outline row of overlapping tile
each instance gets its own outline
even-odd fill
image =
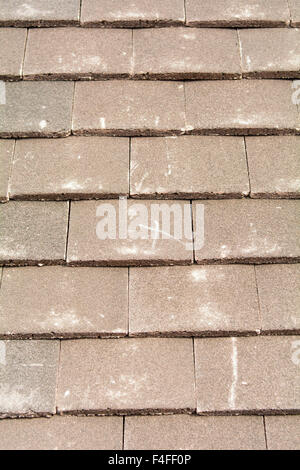
[[[0,28],[0,43],[2,47],[0,54],[0,79],[19,80],[23,78],[27,80],[44,80],[59,79],[78,80],[119,78],[150,79],[225,79],[252,78],[300,78],[300,29],[278,28],[237,30],[184,28],[163,28],[130,30],[126,29],[68,28],[27,29],[11,28]]]
[[[69,0],[62,2],[58,0],[27,0],[25,4],[23,0],[6,1],[0,0],[0,24],[8,26],[55,26],[74,25],[108,27],[145,27],[179,25],[206,27],[276,27],[299,26],[300,20],[300,8],[298,0],[274,0],[270,2],[263,0],[213,0],[153,0],[149,2],[145,0],[119,0]]]

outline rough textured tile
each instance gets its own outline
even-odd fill
[[[50,83],[23,82],[6,83],[6,104],[0,106],[0,137],[37,137],[41,136],[48,137],[66,136],[70,134],[71,128],[71,118],[74,84],[61,82]]]
[[[14,29],[0,28],[0,79],[17,79],[21,77],[22,73],[22,69],[26,37],[27,33],[27,29]],[[1,17],[1,11],[0,14]]]
[[[94,137],[72,137],[65,139],[29,139],[17,141],[10,190],[11,197],[17,199],[71,199],[116,197],[122,195],[127,195],[129,191],[129,140],[124,138]]]
[[[132,34],[129,30],[67,28],[55,29],[33,29],[29,31],[24,68],[24,79],[58,79],[98,78],[123,77],[130,75],[132,55]]]
[[[146,0],[101,0],[101,3],[97,0],[83,0],[82,5],[81,23],[84,25],[96,26],[133,27],[166,26],[179,24],[184,22],[184,0],[153,0],[149,2]]]
[[[300,333],[300,264],[295,265],[259,266],[255,268],[256,272],[261,314],[262,316],[262,328],[264,332],[288,333],[286,332]]]
[[[1,435],[0,446],[0,450],[122,450],[123,421],[121,417],[76,417],[69,416],[65,417],[42,418],[31,420],[24,419],[18,420],[2,420],[0,423],[0,431]]]
[[[112,81],[107,82],[75,83],[75,99],[73,123],[73,133],[78,135],[83,134],[126,135],[154,135],[180,133],[184,125],[184,93],[183,84],[170,82]]]
[[[292,102],[292,96],[293,90],[289,81],[271,80],[242,80],[232,81],[209,81],[189,82],[185,83],[186,97],[187,121],[188,128],[194,133],[213,133],[242,135],[289,134],[300,132],[300,120],[297,108]]]
[[[13,157],[15,142],[11,140],[12,141],[4,140],[0,140],[0,165],[1,169],[0,176],[0,202],[7,201],[9,196],[8,191],[9,177],[10,179],[12,161]]]
[[[225,201],[204,201],[204,244],[202,248],[196,249],[196,262],[201,263],[229,263],[233,262],[242,263],[247,262],[258,263],[268,263],[289,261],[294,262],[300,260],[300,243],[298,231],[300,205],[298,201],[240,200],[229,200]],[[196,234],[196,243],[200,236]]]
[[[130,269],[129,299],[130,335],[184,335],[188,336],[197,335],[223,335],[254,332],[260,328],[260,323],[254,270],[254,266],[221,266],[193,267],[188,266],[184,267],[174,267],[142,268]]]
[[[268,450],[300,450],[300,442],[299,438],[300,434],[300,416],[265,416],[266,430],[266,434],[268,445]]]
[[[166,29],[134,30],[134,73],[145,77],[170,79],[233,78],[241,75],[238,39],[236,31],[222,30],[175,28]]]
[[[240,197],[249,194],[249,182],[244,144],[244,140],[238,137],[200,136],[182,136],[184,137],[150,138],[131,139],[131,161],[130,194],[135,197],[202,198]]]
[[[193,348],[191,339],[148,339],[88,340],[62,342],[60,375],[58,390],[58,412],[79,411],[102,413],[143,413],[175,411],[190,411],[194,409],[194,383]]]
[[[265,197],[272,198],[299,198],[300,194],[300,137],[296,136],[266,136],[264,137],[252,137],[246,138],[247,153],[251,186],[251,198]]]
[[[20,338],[102,336],[121,336],[126,334],[128,330],[128,269],[90,268],[69,268],[56,266],[39,268],[35,267],[5,269],[3,273],[0,295],[0,336],[6,338],[14,337]]]
[[[110,200],[106,202],[86,201],[74,202],[71,206],[70,224],[67,262],[76,265],[84,264],[93,265],[128,266],[132,265],[191,264],[193,256],[191,241],[191,212],[189,202],[175,201],[166,202],[150,201],[137,202],[132,200],[120,202],[115,200]],[[163,222],[155,213],[161,209],[166,215]],[[174,213],[179,218],[178,226],[173,227]],[[183,239],[174,239],[181,228]],[[170,231],[166,231],[167,220],[170,213]],[[121,229],[126,223],[127,218],[127,226],[122,233],[119,229],[119,219],[121,222]],[[180,221],[179,216],[182,216],[182,225]],[[186,223],[183,228],[183,219]],[[164,234],[170,234],[171,238]]]
[[[55,413],[55,395],[59,353],[59,342],[55,341],[0,341],[0,418],[19,416],[33,416],[40,415],[47,416]]]
[[[273,1],[257,0],[186,0],[187,24],[200,26],[223,27],[259,27],[263,26],[268,27],[284,26],[289,24],[290,14],[286,0],[271,0]]]
[[[7,26],[57,26],[71,24],[78,24],[79,20],[80,0],[69,0],[62,2],[59,0],[25,0],[16,0],[10,1],[4,0],[0,0],[0,24]]]
[[[299,392],[300,382],[299,353],[293,352],[295,347],[299,348],[300,336],[285,337],[268,336],[270,337],[224,338],[196,339],[195,345],[197,395],[197,413],[252,413],[267,414],[274,413],[278,414],[300,412],[300,396]]]
[[[265,442],[263,421],[261,417],[240,417],[236,416],[224,417],[220,416],[216,417],[184,416],[175,415],[167,416],[128,417],[125,421],[125,449],[130,450],[236,450],[265,450]]]
[[[289,0],[289,4],[291,12],[291,25],[295,27],[299,27],[300,25],[300,5],[299,0]]]
[[[295,78],[300,77],[300,30],[284,28],[273,29],[242,30],[239,33],[241,43],[242,59],[242,66],[243,76],[248,77],[279,78]]]
[[[40,202],[36,203],[32,202],[11,202],[4,204],[0,207],[0,264],[25,264],[50,263],[58,263],[63,261],[65,256],[65,251],[68,220],[68,202]]]

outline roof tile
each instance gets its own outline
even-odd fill
[[[35,416],[47,416],[55,413],[55,395],[59,353],[59,341],[53,341],[49,342],[43,341],[0,341],[0,381],[1,385],[0,396],[0,418],[20,416],[32,417]]]
[[[9,180],[11,172],[14,149],[15,143],[13,140],[0,140],[0,164],[1,168],[0,179],[0,201],[3,202],[7,201],[9,196]]]
[[[291,25],[295,27],[299,27],[300,25],[300,5],[299,0],[289,0],[289,4],[291,11]]]
[[[266,430],[266,434],[268,445],[268,450],[299,450],[300,420],[300,416],[266,416],[265,419]]]
[[[208,413],[212,414],[221,413],[278,414],[300,412],[299,377],[299,362],[294,358],[293,349],[295,342],[299,343],[300,337],[295,336],[287,337],[282,336],[275,337],[224,338],[195,339],[197,397],[197,413]]]
[[[191,339],[170,339],[166,338],[156,339],[141,339],[95,340],[68,341],[62,343],[60,373],[58,391],[58,409],[59,413],[77,410],[96,413],[160,413],[174,411],[190,411],[195,410],[194,383],[193,347]]]
[[[102,137],[71,137],[66,139],[26,139],[17,141],[10,190],[11,197],[15,199],[79,199],[117,197],[121,195],[127,195],[129,191],[129,139]]]
[[[65,256],[68,220],[68,202],[41,202],[37,203],[29,202],[18,202],[12,201],[0,206],[0,264],[15,265],[21,264],[56,263],[60,263],[64,260]]]
[[[40,268],[32,267],[4,269],[3,274],[0,295],[0,338],[41,338],[105,336],[124,336],[128,330],[128,274],[127,269],[84,268],[80,269],[55,266]]]
[[[129,283],[130,301],[129,305],[130,325],[130,335],[156,335],[177,335],[186,336],[213,335],[246,334],[260,329],[260,322],[254,270],[253,266],[221,266],[191,267],[180,267],[138,268],[130,269]]]
[[[0,53],[0,79],[19,79],[22,75],[23,61],[25,49],[25,45],[27,33],[27,29],[0,28],[0,42],[1,46]],[[0,6],[1,10],[2,8],[1,4]],[[0,14],[1,17],[1,11]]]
[[[66,136],[70,134],[71,130],[71,118],[74,84],[61,82],[52,83],[46,82],[42,83],[30,82],[5,83],[6,95],[6,103],[0,107],[0,137],[10,138],[13,137],[40,137],[38,136],[51,137]]]

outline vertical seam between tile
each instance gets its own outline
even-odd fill
[[[186,6],[186,0],[183,0],[184,12],[184,23],[186,26],[187,21]]]
[[[135,74],[135,41],[134,34],[134,30],[132,27],[131,32],[132,32],[131,39],[131,46],[132,52],[131,50],[130,68],[130,77],[133,78]]]
[[[191,218],[191,223],[192,235],[193,253],[193,259],[192,264],[195,264],[196,257],[195,250],[195,243],[194,228],[193,211],[193,200],[188,201],[190,202]]]
[[[125,446],[125,416],[123,416],[123,426],[122,441],[122,450],[124,450]]]
[[[76,83],[74,80],[73,85],[74,83],[73,96],[72,100],[71,117],[71,127],[70,132],[71,130],[70,135],[74,134],[73,133],[73,127],[74,113],[75,97],[75,91]]]
[[[195,339],[196,338],[192,337],[192,341],[193,357],[194,378],[194,399],[195,411],[197,415],[197,394],[196,392],[197,388],[196,371],[196,365],[195,348]]]
[[[257,266],[253,265],[254,269],[254,273],[255,279],[256,288],[257,296],[258,308],[260,323],[260,334],[261,334],[263,329],[262,320],[262,315],[260,299],[258,284],[256,269],[256,267]]]
[[[246,136],[243,136],[244,142],[244,146],[245,154],[247,169],[248,176],[249,188],[249,196],[251,199],[252,190],[251,186],[250,171],[249,167],[248,152],[247,147]]]
[[[127,334],[126,336],[130,336],[130,267],[128,267],[128,278],[127,291],[128,289],[127,296],[127,331],[128,329]]]
[[[57,397],[58,393],[58,389],[60,374],[60,366],[61,358],[62,342],[63,341],[59,340],[59,347],[58,362],[56,378],[55,396],[55,410],[56,414],[58,414]]]
[[[12,180],[13,174],[14,165],[15,155],[16,144],[17,140],[15,138],[14,142],[12,155],[10,163],[10,167],[8,179],[7,193],[8,201],[10,198],[10,192]]]
[[[81,26],[81,22],[82,8],[82,4],[83,0],[80,0],[79,9],[79,26]]]
[[[128,192],[129,198],[131,195],[131,161],[132,143],[132,137],[129,137],[129,148],[128,163],[129,167],[128,172]]]
[[[244,76],[243,71],[243,54],[242,43],[241,41],[239,29],[236,29],[238,44],[240,60],[240,78],[241,80]]]
[[[2,267],[0,269],[1,269],[0,284],[0,292],[2,288],[2,284],[4,273],[4,269],[6,268]]]
[[[291,28],[292,26],[292,11],[291,7],[290,2],[289,0],[285,0],[287,1],[287,5],[289,13],[290,18],[289,25]]]
[[[68,246],[69,236],[70,224],[71,206],[71,202],[69,199],[68,204],[69,204],[68,208],[68,212],[67,229],[66,237],[65,254],[65,262],[67,263]]]
[[[24,77],[24,73],[25,57],[27,49],[28,38],[29,34],[29,28],[27,28],[26,32],[26,36],[25,40],[24,49],[23,59],[22,61],[20,74],[22,80]]]
[[[266,427],[266,423],[265,416],[263,416],[263,422],[264,430],[264,434],[265,440],[266,450],[269,450],[268,447],[267,432]]]
[[[187,82],[183,81],[183,89],[184,107],[184,126],[185,128],[183,132],[181,133],[186,134],[187,128],[187,109],[186,92],[186,83]]]

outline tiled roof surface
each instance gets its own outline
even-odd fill
[[[299,235],[300,189],[300,0],[133,0],[26,0],[0,1],[0,276],[0,449],[300,449],[300,239]],[[134,237],[120,235],[99,238],[98,225],[99,208],[110,208],[120,221],[125,206],[129,227],[139,226],[144,236]],[[184,214],[183,237],[167,236],[158,214],[154,227],[141,224],[140,204],[147,214],[160,204],[170,214],[171,233],[176,231],[176,213]],[[150,236],[153,231],[163,236]]]

